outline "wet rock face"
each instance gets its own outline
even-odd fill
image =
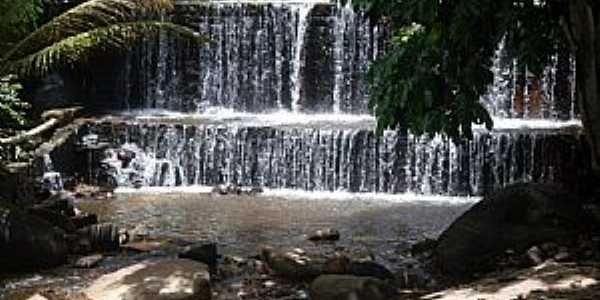
[[[539,243],[551,241],[563,242],[576,239],[584,229],[587,217],[578,204],[577,196],[554,186],[530,184],[519,184],[507,188],[496,193],[477,204],[459,218],[441,235],[433,256],[436,263],[443,273],[459,279],[471,277],[474,273],[489,271],[495,264],[492,258],[510,249],[520,253]]]
[[[85,296],[91,300],[208,300],[212,297],[208,267],[204,264],[189,260],[181,259],[167,259],[158,261],[146,261],[103,276],[97,280],[88,288],[84,292]]]
[[[12,207],[0,206],[0,270],[5,270],[20,271],[24,270],[58,266],[66,261],[68,249],[64,236],[65,232],[57,228],[40,218],[25,213]]]

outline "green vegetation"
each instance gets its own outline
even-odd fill
[[[484,124],[489,128],[493,125],[489,115],[479,102],[480,96],[486,92],[487,87],[493,80],[490,69],[494,52],[503,38],[522,69],[525,65],[535,74],[539,74],[559,47],[567,47],[577,59],[577,95],[596,170],[600,170],[600,119],[596,118],[600,113],[600,0],[527,0],[509,1],[487,0],[355,0],[355,5],[363,7],[373,16],[390,22],[394,30],[394,37],[389,54],[372,67],[370,77],[374,90],[373,100],[380,130],[389,127],[402,127],[417,133],[443,132],[455,138],[471,137],[471,123]]]
[[[35,29],[39,20],[39,19],[43,12],[42,0],[21,0],[17,1],[11,0],[0,0],[0,35],[3,39],[0,39],[0,55],[6,52],[25,36]]]
[[[14,81],[14,76],[5,76],[0,78],[0,119],[2,123],[2,127],[12,127],[10,128],[20,127],[26,125],[26,120],[24,111],[29,107],[29,103],[22,101],[19,97],[19,92],[22,88],[22,86]]]
[[[189,28],[166,22],[146,21],[173,8],[171,0],[93,0],[85,2],[52,19],[36,29],[37,22],[42,12],[41,0],[26,0],[22,1],[0,0],[0,8],[4,13],[0,18],[0,35],[10,37],[0,44],[0,77],[15,74],[21,77],[43,76],[52,71],[73,68],[89,63],[93,58],[102,55],[110,55],[130,48],[146,36],[166,32],[185,41],[192,43],[200,43],[205,40]],[[6,115],[22,116],[20,109],[25,107],[20,105],[12,105],[12,110],[6,110],[5,106],[0,106],[0,120],[4,126],[7,122]],[[10,85],[12,95],[16,95],[16,86]]]

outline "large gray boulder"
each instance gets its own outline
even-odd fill
[[[536,184],[518,184],[499,191],[479,202],[453,223],[440,237],[433,256],[435,262],[442,274],[459,279],[472,277],[476,273],[480,273],[492,270],[496,263],[495,259],[509,249],[518,252],[524,252],[534,245],[545,242],[559,242],[564,243],[576,238],[584,230],[583,226],[587,218],[579,203],[577,196],[555,186]]]
[[[388,300],[393,298],[394,294],[394,290],[385,282],[376,278],[370,277],[363,277],[347,275],[321,275],[313,281],[310,287],[310,295],[312,300]]]
[[[65,238],[65,232],[53,226],[49,223],[39,217],[27,214],[21,210],[7,205],[0,205],[0,270],[21,271],[31,269],[52,267],[57,266],[66,262],[68,250],[67,244]]]
[[[208,266],[201,263],[185,259],[165,259],[163,260],[142,262],[103,276],[93,282],[91,286],[84,290],[85,296],[90,300],[210,300],[212,296]]]

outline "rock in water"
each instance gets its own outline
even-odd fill
[[[98,224],[86,227],[81,229],[77,231],[77,235],[82,238],[89,240],[91,248],[90,250],[101,251],[111,251],[118,250],[120,246],[120,239],[119,228],[113,224],[107,223],[102,224]]]
[[[318,230],[308,238],[308,240],[315,241],[336,241],[340,239],[340,235],[339,231],[335,230],[336,229],[326,228],[328,229]]]
[[[104,258],[102,254],[98,254],[94,255],[83,257],[77,260],[76,264],[75,262],[75,267],[80,268],[93,268],[99,264]]]
[[[545,242],[559,241],[563,242],[576,238],[584,229],[581,224],[586,224],[587,217],[579,205],[577,196],[554,186],[535,184],[518,184],[499,191],[481,201],[460,217],[441,235],[433,256],[434,260],[442,273],[458,279],[466,278],[477,272],[484,272],[492,269],[496,263],[489,258],[498,256],[508,249],[512,249],[519,253],[524,252],[532,246]]]
[[[63,190],[63,182],[61,174],[57,172],[47,172],[43,174],[42,179],[42,188],[48,191],[55,192],[59,192]]]
[[[288,278],[297,279],[314,278],[322,274],[324,265],[315,262],[307,256],[291,252],[282,253],[282,252],[276,251],[270,247],[262,247],[260,257],[277,276]]]
[[[21,271],[36,268],[54,267],[66,262],[68,249],[65,237],[65,232],[53,226],[49,223],[35,216],[29,215],[15,208],[4,206],[0,206],[0,270]]]
[[[323,272],[326,274],[336,274],[340,275],[342,274],[367,277],[374,277],[382,280],[393,279],[395,275],[384,266],[376,262],[368,260],[352,260],[351,258],[344,256],[336,256],[328,259],[325,263]]]
[[[158,261],[146,261],[103,276],[98,279],[88,288],[84,292],[85,296],[91,300],[206,300],[210,300],[212,296],[208,267],[204,264],[190,260],[182,259],[166,259]]]
[[[49,299],[43,296],[38,293],[36,293],[36,294],[26,299],[29,300],[47,300]]]
[[[33,209],[43,209],[53,211],[60,214],[71,217],[75,216],[75,209],[73,205],[74,199],[69,195],[63,192],[54,193],[40,203],[35,205]]]
[[[77,229],[80,229],[89,226],[94,225],[98,223],[98,219],[97,215],[93,214],[81,214],[71,218],[71,220]]]
[[[218,257],[217,249],[217,245],[214,243],[201,243],[188,246],[179,254],[179,258],[189,259],[204,263],[212,268],[217,265],[217,255]]]
[[[348,273],[352,275],[359,276],[375,277],[382,280],[393,279],[394,275],[384,266],[373,261],[367,261],[353,261],[349,264],[348,269]]]
[[[394,291],[391,287],[384,282],[378,279],[370,277],[360,277],[348,275],[322,275],[313,281],[310,287],[310,295],[312,300],[386,300],[393,299]]]

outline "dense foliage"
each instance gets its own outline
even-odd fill
[[[144,36],[164,31],[189,42],[195,43],[203,41],[198,34],[189,28],[166,22],[155,22],[145,21],[149,15],[160,14],[174,8],[171,0],[90,0],[71,9],[51,20],[17,43],[0,58],[0,74],[15,73],[21,75],[45,75],[50,71],[70,67],[76,67],[89,61],[92,57],[108,54],[131,47]]]
[[[16,82],[14,76],[5,76],[0,78],[0,119],[2,123],[2,127],[18,127],[26,125],[26,120],[24,111],[29,107],[29,103],[22,101],[19,97],[19,92],[22,88],[22,86]]]
[[[454,137],[470,137],[472,124],[485,124],[489,129],[493,125],[490,116],[479,100],[493,80],[491,69],[494,53],[502,39],[518,60],[521,69],[528,65],[529,70],[539,74],[555,52],[557,46],[566,42],[562,24],[568,16],[563,15],[568,9],[568,1],[545,1],[523,0],[517,1],[473,0],[355,0],[354,4],[367,10],[373,17],[385,19],[393,27],[394,35],[387,55],[372,67],[370,77],[374,92],[373,100],[380,130],[389,127],[401,127],[416,133],[431,133],[442,132]]]

